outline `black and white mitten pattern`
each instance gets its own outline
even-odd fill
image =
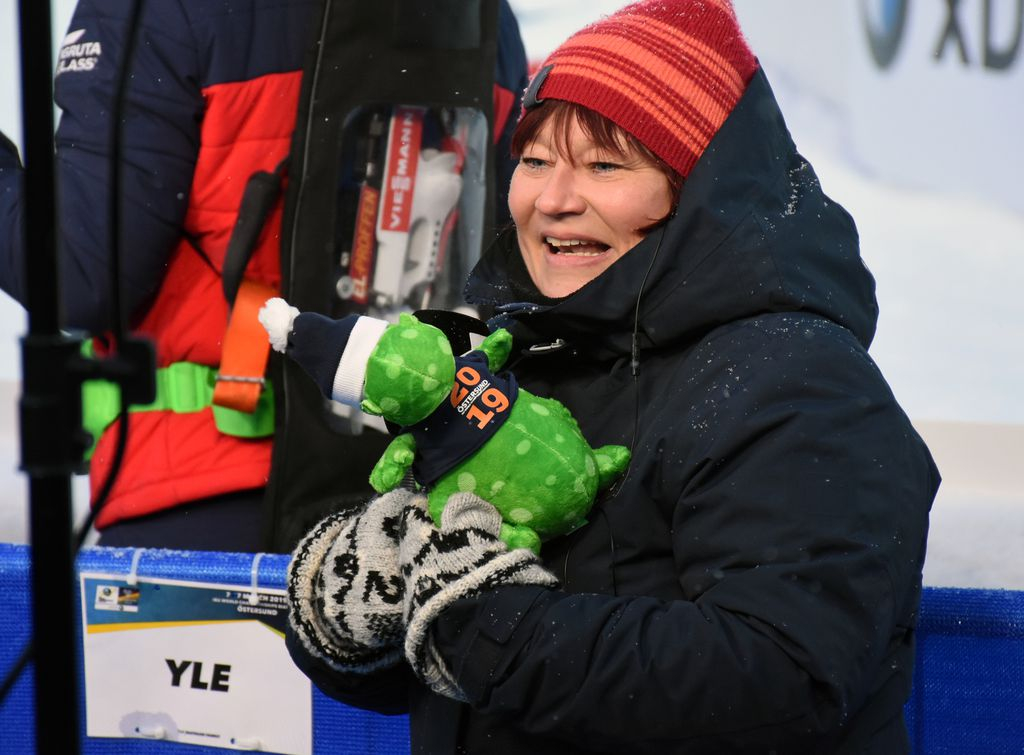
[[[288,569],[289,619],[293,629],[307,650],[336,670],[347,673],[368,673],[394,665],[401,659],[404,630],[402,611],[404,584],[398,565],[398,534],[403,513],[414,500],[426,500],[407,490],[396,490],[373,500],[358,512],[332,515],[319,523],[296,548]]]
[[[430,633],[431,624],[453,602],[503,585],[526,584],[556,586],[557,579],[541,565],[536,555],[528,549],[509,550],[498,537],[501,527],[501,516],[491,504],[470,493],[458,493],[449,498],[443,511],[440,529],[435,527],[428,513],[425,499],[419,498],[411,501],[404,514],[400,535],[399,560],[405,583],[403,610],[406,625],[405,656],[419,678],[436,692],[458,700],[466,700],[447,664],[437,651]]]

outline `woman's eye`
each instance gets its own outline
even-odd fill
[[[606,173],[615,171],[620,167],[618,164],[609,162],[596,162],[591,164],[592,169],[596,172],[601,173]]]
[[[537,169],[543,167],[545,163],[542,159],[524,156],[520,158],[520,163],[526,167],[533,169]]]

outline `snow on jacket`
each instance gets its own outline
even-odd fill
[[[217,366],[228,313],[220,279],[227,245],[247,179],[256,171],[272,171],[288,153],[297,109],[302,68],[319,0],[228,0],[224,2],[155,2],[143,3],[125,109],[123,179],[122,296],[133,330],[156,341],[158,368],[182,361]],[[67,325],[98,333],[111,326],[107,237],[110,125],[109,115],[127,33],[130,6],[96,0],[80,0],[59,57],[55,93],[63,113],[57,135],[62,296]],[[210,407],[198,412],[149,411],[133,414],[127,454],[110,501],[100,514],[97,527],[158,511],[187,501],[265,485],[270,469],[271,439],[239,439],[217,432]],[[0,152],[0,217],[6,219],[0,244],[0,286],[24,304],[26,295],[21,245],[20,166],[10,145]],[[510,135],[512,104],[525,83],[525,59],[514,18],[503,1],[495,93],[500,151]],[[269,217],[245,274],[274,288],[280,284],[279,242],[281,203]],[[92,460],[93,491],[103,482],[117,443],[114,425],[100,439]]]
[[[405,666],[365,679],[334,675],[290,641],[293,656],[322,689],[347,702],[389,712],[409,708],[413,752],[563,753],[898,752],[908,749],[901,709],[910,691],[928,512],[940,479],[929,454],[867,353],[877,318],[873,279],[860,261],[855,224],[821,189],[812,169],[795,150],[763,73],[758,74],[689,177],[674,217],[577,293],[557,302],[542,300],[531,285],[511,232],[489,251],[470,279],[468,299],[503,305],[522,357],[510,366],[524,388],[565,402],[591,444],[631,444],[635,456],[625,482],[597,504],[584,528],[543,546],[544,563],[561,579],[561,588],[507,587],[455,604],[435,624],[435,640],[470,699],[467,706],[431,694],[411,680]],[[634,378],[629,362],[638,301],[639,374]],[[562,349],[533,349],[559,340]]]

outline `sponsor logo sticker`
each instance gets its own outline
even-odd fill
[[[86,29],[82,28],[68,33],[64,39],[58,57],[56,76],[71,72],[91,71],[96,67],[102,54],[102,48],[100,42],[82,41],[86,34]]]

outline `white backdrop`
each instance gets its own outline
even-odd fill
[[[1024,174],[1024,150],[1017,145],[1024,133],[1024,61],[1019,0],[962,0],[958,3],[875,0],[735,0],[741,22],[778,95],[797,144],[816,169],[827,192],[851,211],[861,232],[863,255],[877,278],[882,317],[872,351],[905,409],[931,445],[945,479],[934,513],[927,578],[931,583],[1004,585],[1024,589],[1024,562],[1008,564],[1004,554],[1020,552],[1024,536],[1024,398],[1024,193],[1018,188]],[[17,445],[13,408],[20,372],[16,338],[25,330],[21,310],[0,293],[0,490],[0,540],[24,540],[24,482],[16,475]],[[512,0],[531,60],[537,61],[578,27],[621,6],[620,0]],[[20,142],[16,0],[0,0],[0,130]],[[878,40],[891,42],[895,54],[888,68],[880,68],[871,55],[869,27]],[[55,0],[55,40],[63,37],[72,0]],[[896,35],[900,7],[907,8],[901,35]],[[984,24],[984,7],[991,9],[990,27]]]

